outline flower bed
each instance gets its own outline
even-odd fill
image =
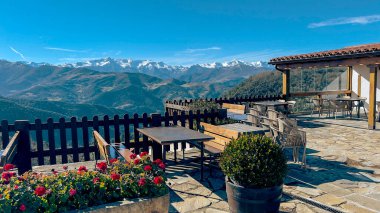
[[[81,166],[76,170],[68,170],[64,166],[64,172],[54,172],[51,174],[45,174],[33,172],[28,172],[18,177],[15,172],[9,171],[13,169],[13,165],[6,165],[2,174],[0,182],[0,209],[5,212],[60,212],[86,208],[119,201],[126,199],[159,197],[168,193],[168,189],[165,183],[166,179],[164,170],[165,166],[161,160],[151,161],[145,151],[139,156],[131,155],[133,161],[129,163],[122,162],[116,159],[112,160],[111,167],[104,162],[97,163],[95,171],[89,171],[85,166]]]

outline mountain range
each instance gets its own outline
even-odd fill
[[[94,115],[154,112],[163,112],[163,102],[168,99],[175,99],[209,97],[219,97],[223,92],[228,90],[252,75],[272,69],[263,62],[251,63],[236,61],[223,63],[201,64],[188,67],[180,66],[171,66],[163,63],[144,60],[118,59],[107,58],[84,62],[79,62],[71,64],[53,65],[45,63],[21,62],[11,62],[4,60],[0,60],[0,97],[0,105],[2,109],[10,108],[13,110],[2,110],[0,119],[30,119],[35,115],[43,119],[50,116],[59,117],[81,116],[86,115],[90,117]]]

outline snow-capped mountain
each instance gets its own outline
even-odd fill
[[[273,69],[273,66],[268,64],[267,62],[259,61],[251,62],[247,62],[240,60],[231,60],[233,61],[225,62],[221,63],[217,62],[202,64],[200,64],[201,67],[213,69],[214,68],[228,67],[241,66],[249,66],[259,68],[268,68]]]

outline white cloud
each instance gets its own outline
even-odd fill
[[[10,46],[9,48],[15,53],[18,54],[24,61],[26,59],[24,55],[22,53]]]
[[[203,48],[193,49],[187,49],[181,52],[182,53],[189,53],[187,54],[200,52],[213,51],[217,51],[222,49],[222,48],[214,46],[214,47]]]
[[[315,28],[322,27],[339,25],[352,24],[359,24],[363,25],[372,23],[380,21],[380,15],[373,15],[369,16],[364,16],[352,17],[348,17],[333,19],[328,20],[320,22],[314,23],[312,23],[308,25],[308,28]]]
[[[70,49],[55,47],[44,47],[44,49],[49,50],[59,51],[68,52],[86,52],[83,50],[78,50]]]

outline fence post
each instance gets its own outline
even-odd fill
[[[153,141],[152,146],[153,156],[153,160],[160,159],[162,159],[163,154],[162,151],[162,145],[157,143],[158,142]],[[150,115],[152,119],[151,127],[157,127],[161,126],[161,114],[157,113],[153,113]]]
[[[32,169],[31,152],[31,144],[29,130],[29,121],[25,120],[16,120],[15,123],[15,127],[16,131],[20,131],[20,137],[19,142],[17,148],[17,156],[16,160],[18,169],[18,172],[20,175]]]

